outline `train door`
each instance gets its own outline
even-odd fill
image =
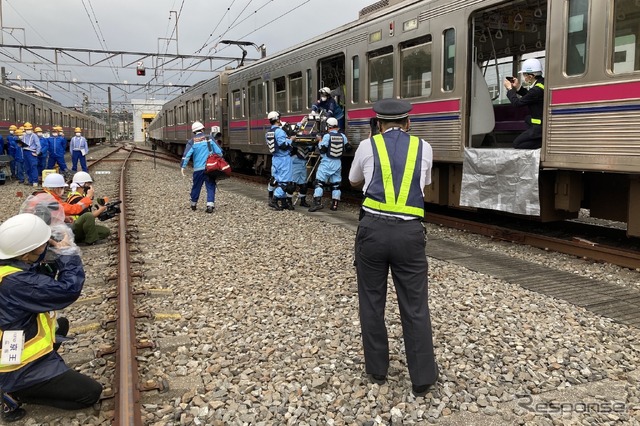
[[[527,107],[513,107],[507,97],[504,82],[507,77],[514,77],[523,82],[522,75],[518,73],[524,60],[531,58],[540,59],[544,72],[545,66],[547,31],[547,12],[548,2],[544,0],[519,0],[506,2],[493,7],[477,11],[470,16],[470,23],[473,44],[468,76],[469,96],[471,100],[468,106],[469,119],[469,145],[473,147],[512,147],[513,140],[528,128],[528,119],[529,111]],[[496,125],[490,126],[492,117]]]
[[[345,96],[346,91],[345,62],[345,54],[339,54],[333,56],[321,59],[318,62],[318,86],[315,92],[315,96],[318,97],[318,90],[324,87],[330,88],[332,95],[346,116],[345,105],[346,107]],[[342,130],[345,131],[344,126],[342,126]],[[315,101],[313,97],[311,101]]]
[[[268,122],[266,121],[265,102],[265,86],[260,78],[249,82],[248,85],[248,115],[247,120],[249,131],[248,140],[249,144],[264,144],[264,135],[268,127]]]

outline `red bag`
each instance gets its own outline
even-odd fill
[[[208,140],[207,143],[209,148],[210,154],[207,158],[205,165],[205,174],[216,178],[217,179],[222,179],[227,178],[231,176],[232,170],[230,166],[223,157],[219,155],[214,153],[211,149],[210,143]]]

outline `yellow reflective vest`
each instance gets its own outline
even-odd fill
[[[55,342],[55,333],[56,315],[54,311],[41,313],[37,314],[37,323],[38,327],[36,335],[27,341],[24,345],[20,360],[20,364],[4,364],[0,363],[0,374],[17,370],[47,354],[53,351],[53,346]],[[3,278],[11,274],[22,271],[14,266],[0,266],[0,286]],[[0,342],[4,331],[0,330]]]

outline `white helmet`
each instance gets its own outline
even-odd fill
[[[195,133],[199,131],[204,129],[204,125],[200,122],[199,121],[195,121],[192,125],[192,132]]]
[[[268,113],[268,120],[271,121],[279,120],[280,118],[280,114],[276,111],[272,111]]]
[[[72,179],[72,183],[79,184],[77,185],[82,185],[85,183],[92,183],[93,181],[91,177],[87,172],[81,171],[76,173],[75,173]]]
[[[328,96],[332,95],[331,94],[331,89],[327,87],[324,87],[319,90],[320,95],[321,94],[326,94]]]
[[[338,120],[336,119],[337,118],[331,117],[326,120],[326,123],[329,128],[337,128],[338,126]]]
[[[46,176],[42,186],[46,188],[59,188],[66,187],[69,186],[65,183],[64,178],[61,174],[55,173],[51,173]]]
[[[532,58],[524,61],[522,65],[522,69],[518,72],[520,73],[524,73],[531,74],[538,72],[542,72],[542,67],[541,63],[538,59]]]
[[[17,257],[36,249],[48,241],[51,235],[51,228],[39,217],[33,214],[27,213],[22,213],[10,218],[0,225],[0,259],[9,259]]]

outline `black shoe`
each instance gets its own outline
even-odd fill
[[[197,207],[196,205],[191,205],[191,209],[192,211],[196,211]]]
[[[58,319],[57,317],[57,327],[55,331],[55,334],[61,336],[66,337],[69,331],[70,326],[69,321],[67,318],[63,317],[59,317]]]
[[[386,383],[386,376],[384,375],[380,375],[372,374],[368,376],[370,376],[370,380],[374,383],[379,384],[377,385],[382,385]]]
[[[21,419],[26,415],[26,411],[22,408],[20,408],[20,403],[15,400],[10,395],[6,393],[2,393],[2,420],[8,423],[17,421]]]
[[[336,200],[332,200],[332,202],[330,208],[331,211],[336,211],[338,207],[338,201]]]
[[[424,396],[434,387],[437,382],[439,378],[439,370],[437,366],[435,367],[437,368],[434,383],[430,384],[422,385],[418,385],[412,384],[412,390],[413,394],[417,397],[421,397]]]
[[[207,206],[206,211],[206,213],[213,213],[214,209],[214,207],[212,206]]]
[[[302,207],[311,207],[311,205],[307,203],[306,198],[307,197],[303,197],[299,199],[301,200],[300,201],[299,205]]]

